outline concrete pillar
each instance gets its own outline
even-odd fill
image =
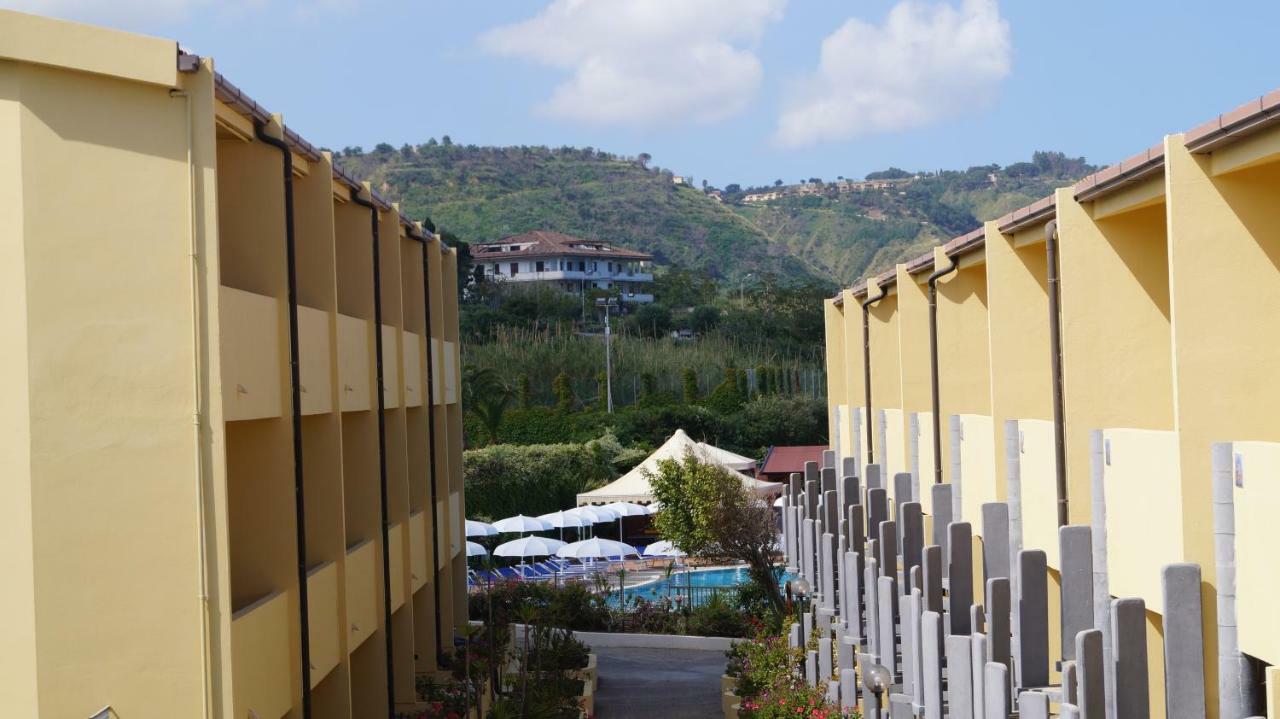
[[[899,603],[901,614],[899,620],[901,665],[901,682],[902,692],[914,696],[915,668],[915,661],[913,653],[915,646],[913,635],[914,623],[912,613],[915,608],[912,604],[913,598],[913,590],[906,589],[906,593],[899,597]]]
[[[949,483],[952,487],[952,521],[961,521],[967,519],[962,516],[962,504],[963,482],[961,457],[962,429],[959,415],[950,415],[948,419],[949,431],[950,463],[949,461],[950,479]],[[971,523],[977,518],[967,518]]]
[[[894,616],[894,601],[896,597],[896,580],[889,576],[881,576],[878,581],[877,597],[878,601],[878,610],[877,627],[879,634],[879,640],[877,644],[879,663],[886,667],[892,676],[897,674],[895,621]]]
[[[1061,644],[1061,661],[1070,661],[1074,659],[1074,642],[1065,640],[1094,626],[1093,598],[1093,575],[1091,529],[1086,526],[1065,526],[1059,528],[1059,544],[1061,572],[1060,636],[1064,638]]]
[[[1234,454],[1230,443],[1213,443],[1211,451],[1212,470],[1217,608],[1217,625],[1219,718],[1230,719],[1262,713],[1262,708],[1254,705],[1255,681],[1247,660],[1239,650],[1237,621],[1235,568],[1236,562],[1234,508]]]
[[[800,497],[804,488],[803,477],[801,473],[791,473],[788,480],[787,493],[790,498],[792,506],[798,506]]]
[[[971,632],[969,611],[973,602],[972,571],[972,546],[971,527],[968,522],[954,522],[948,528],[949,540],[948,565],[949,587],[947,598],[950,634],[967,636]]]
[[[826,679],[826,703],[831,706],[835,706],[839,704],[839,696],[840,692],[839,687],[839,681],[836,679]]]
[[[987,581],[986,589],[987,611],[987,654],[983,662],[993,661],[1012,668],[1011,633],[1011,611],[1010,580],[1006,578],[994,578]]]
[[[879,538],[880,555],[882,560],[881,573],[885,576],[897,579],[897,553],[895,547],[897,540],[896,521],[888,520],[880,523],[879,528]]]
[[[908,598],[908,607],[903,620],[904,626],[910,625],[909,629],[911,648],[910,654],[912,682],[911,689],[913,696],[913,705],[918,709],[923,706],[924,696],[922,625],[923,599],[921,589],[913,588]]]
[[[868,719],[880,719],[881,715],[881,708],[879,699],[875,693],[871,692],[863,681],[861,688],[862,696],[862,715]],[[858,661],[861,666],[865,667],[875,663],[875,658],[869,654],[859,654]]]
[[[1111,618],[1115,654],[1116,704],[1116,716],[1122,719],[1149,719],[1149,707],[1145,604],[1142,599],[1134,598],[1113,599]]]
[[[947,692],[948,719],[973,719],[973,690],[971,661],[972,657],[970,637],[954,635],[945,638],[948,679]]]
[[[985,719],[1008,719],[1010,712],[1010,680],[1007,667],[1001,664],[990,662],[984,668],[984,679]]]
[[[864,478],[864,482],[865,486],[868,490],[874,488],[883,488],[882,477],[882,469],[880,464],[870,464],[865,467]]]
[[[976,633],[970,636],[970,676],[960,678],[971,685],[972,703],[972,714],[975,718],[982,717],[985,713],[985,683],[984,676],[986,663],[989,661],[988,642],[986,635]]]
[[[946,484],[936,484],[931,487],[932,496],[933,522],[932,543],[938,545],[943,548],[943,555],[945,558],[948,538],[948,532],[947,528],[952,521],[951,486]],[[942,571],[946,571],[945,565]]]
[[[821,583],[823,590],[821,598],[821,608],[830,613],[834,613],[836,606],[836,592],[834,588],[835,550],[835,537],[829,532],[822,535],[820,550],[821,567],[820,571]]]
[[[940,613],[933,611],[926,611],[922,613],[921,628],[922,678],[924,693],[924,719],[943,719],[942,674],[942,619]]]
[[[838,532],[841,515],[841,507],[837,495],[837,490],[833,489],[824,492],[823,503],[823,510],[822,519],[827,532],[834,534]]]
[[[1167,719],[1197,719],[1206,715],[1203,654],[1202,607],[1200,590],[1201,578],[1200,566],[1193,564],[1170,564],[1162,569],[1164,648],[1165,703]]]
[[[1059,705],[1059,712],[1058,719],[1081,719],[1081,714],[1079,708],[1075,705],[1067,703],[1064,703]]]
[[[1019,697],[1018,706],[1020,719],[1049,719],[1049,696],[1041,692],[1022,692]]]
[[[892,518],[901,520],[902,505],[908,502],[914,501],[912,494],[912,476],[910,472],[902,472],[894,474],[893,495],[894,514]]]
[[[804,464],[804,478],[806,482],[820,480],[820,463],[813,461],[806,461]]]
[[[821,490],[824,496],[829,492],[838,492],[839,489],[835,467],[823,467],[820,472]]]
[[[858,684],[855,670],[851,668],[840,670],[840,705],[841,709],[847,711],[856,708],[857,704],[857,692]]]
[[[833,646],[832,639],[829,635],[820,637],[818,641],[818,674],[820,682],[826,682],[833,676]]]
[[[980,632],[985,632],[985,615],[983,605],[979,604],[974,604],[970,606],[970,627],[971,633]]]
[[[925,610],[941,613],[943,609],[942,577],[942,548],[935,544],[924,547],[923,553],[922,572],[924,606]]]
[[[865,630],[864,636],[868,639],[867,646],[871,655],[878,656],[879,634],[879,625],[878,578],[879,580],[878,565],[874,557],[869,557],[865,562],[863,581],[864,586]]]
[[[1007,502],[1009,517],[1010,597],[1018,597],[1018,556],[1023,547],[1020,468],[1022,437],[1020,428],[1017,420],[1006,420],[1005,425],[1005,439],[1004,448],[1007,482]],[[1019,631],[1017,612],[1011,614],[1012,647],[1016,651]]]
[[[854,552],[846,552],[844,559],[846,580],[843,585],[846,600],[841,606],[841,611],[844,622],[846,635],[856,642],[861,642],[863,634],[863,622],[860,608],[861,598],[860,592],[861,574],[858,569],[859,555]]]
[[[797,622],[790,623],[789,640],[789,646],[794,649],[803,647],[804,643],[801,624]]]
[[[909,576],[911,569],[920,565],[924,542],[924,526],[921,505],[917,502],[908,502],[900,505],[900,512],[899,523],[901,531],[901,537],[904,577]]]
[[[801,540],[800,545],[801,549],[800,566],[802,577],[813,587],[816,583],[813,574],[813,527],[814,523],[813,519],[805,518],[801,524]]]
[[[837,626],[837,635],[835,639],[836,656],[837,662],[837,671],[854,668],[854,648],[852,642],[846,641],[847,635],[847,627],[842,623]]]
[[[809,637],[812,633],[814,625],[813,620],[813,614],[812,610],[808,610],[802,613],[802,647],[806,645]]]
[[[804,487],[806,517],[812,519],[817,519],[821,516],[818,512],[818,505],[821,499],[821,493],[820,482],[815,479],[806,479]]]
[[[858,473],[859,463],[856,456],[849,456],[843,458],[841,462],[841,476],[846,477],[858,477]],[[856,446],[857,441],[853,442]]]
[[[912,411],[908,416],[908,439],[909,467],[912,478],[912,491],[909,497],[910,501],[920,502],[919,486],[921,474],[919,444],[920,440],[920,426],[918,413]]]
[[[870,488],[868,492],[868,515],[867,530],[869,535],[875,538],[879,537],[879,524],[889,520],[888,499],[887,491],[882,488]]]
[[[984,581],[996,577],[1010,577],[1009,531],[1009,506],[1001,501],[982,504],[982,528]]]
[[[836,451],[828,449],[823,451],[822,456],[822,469],[832,468],[833,470],[836,466]]]
[[[841,481],[841,491],[840,495],[842,516],[847,516],[849,507],[856,505],[861,503],[861,488],[859,478],[854,475],[845,475]]]
[[[818,655],[817,651],[811,650],[806,651],[805,676],[806,683],[811,687],[816,687],[818,683]]]
[[[1078,698],[1078,676],[1075,661],[1066,661],[1062,663],[1061,672],[1061,701],[1066,703],[1075,704]],[[1074,647],[1075,642],[1071,642]]]
[[[1016,608],[1019,624],[1018,660],[1016,664],[1019,673],[1016,686],[1020,688],[1046,687],[1049,682],[1047,578],[1046,554],[1041,550],[1024,550],[1019,555],[1020,594],[1017,598]]]
[[[896,693],[890,695],[890,704],[889,719],[914,719],[914,714],[911,703],[911,698],[904,694]]]
[[[1106,677],[1101,631],[1096,629],[1079,632],[1075,637],[1076,651],[1077,694],[1076,701],[1081,719],[1108,719],[1107,706]],[[1142,691],[1146,691],[1145,684]]]
[[[1090,435],[1091,507],[1092,548],[1094,580],[1093,627],[1101,630],[1101,647],[1105,677],[1106,705],[1109,717],[1115,715],[1115,683],[1113,655],[1113,641],[1110,624],[1110,605],[1109,578],[1107,574],[1107,532],[1104,475],[1104,438],[1101,430],[1092,430]],[[1082,715],[1086,714],[1086,708],[1081,706]]]

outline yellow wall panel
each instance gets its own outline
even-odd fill
[[[390,571],[391,605],[393,611],[398,610],[405,602],[404,549],[404,523],[398,523],[391,526],[388,530],[389,561]]]
[[[420,510],[409,516],[410,568],[411,590],[415,592],[424,587],[430,578],[430,569],[428,565],[427,548],[426,519],[424,511]]]
[[[337,318],[339,381],[342,393],[339,404],[342,411],[364,411],[372,408],[371,381],[371,338],[370,331],[371,323],[361,319],[339,314]]]
[[[257,419],[282,416],[285,401],[281,385],[283,369],[281,340],[280,305],[276,299],[224,286],[220,288],[220,307],[222,318],[221,349],[223,373],[222,397],[225,417],[228,421]]]
[[[376,631],[378,622],[377,593],[376,547],[372,540],[366,540],[348,550],[345,562],[345,590],[347,606],[348,634],[348,652],[352,652]]]
[[[1058,545],[1056,483],[1054,451],[1054,434],[1052,422],[1040,420],[1019,420],[1018,425],[1020,436],[1020,476],[1023,549],[1039,549],[1045,551],[1048,565],[1056,569],[1060,568]]]
[[[318,684],[341,662],[341,619],[339,605],[339,579],[337,563],[327,562],[309,571],[307,580],[308,596],[309,640],[311,670],[310,679],[312,689]]]
[[[422,361],[422,352],[425,342],[422,336],[405,330],[402,337],[405,403],[406,407],[422,407],[425,388],[425,371]]]
[[[1237,442],[1232,445],[1235,466],[1234,497],[1236,564],[1236,603],[1240,650],[1272,664],[1280,664],[1280,618],[1275,609],[1275,598],[1280,595],[1280,573],[1277,569],[1276,552],[1280,544],[1280,524],[1276,519],[1280,506],[1280,444],[1265,442]]]
[[[291,654],[289,644],[289,602],[285,593],[275,593],[256,602],[235,613],[232,619],[231,630],[233,654],[233,677],[235,716],[242,717],[254,716],[277,719],[284,716],[291,709]]]
[[[307,415],[334,412],[332,386],[332,367],[330,347],[330,317],[327,312],[299,305],[298,310],[299,340],[299,365],[302,413]]]
[[[381,329],[382,333],[383,360],[383,388],[384,406],[389,409],[400,406],[400,366],[403,356],[399,346],[400,331],[391,326],[383,325]]]
[[[1105,492],[1109,591],[1116,597],[1141,597],[1149,608],[1163,608],[1161,568],[1166,564],[1184,561],[1182,526],[1183,509],[1180,478],[1178,434],[1171,431],[1108,429],[1103,431],[1104,454],[1103,483]]]
[[[1000,494],[997,490],[995,469],[994,426],[990,416],[965,414],[959,415],[961,424],[961,504],[962,520],[971,523],[975,536],[982,531],[982,504],[1000,501]]]

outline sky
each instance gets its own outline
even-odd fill
[[[1100,164],[1115,162],[1280,86],[1280,60],[1271,30],[1280,24],[1280,1],[1023,0],[254,0],[0,0],[5,7],[174,39],[191,52],[213,57],[218,70],[314,144],[329,147],[417,144],[448,134],[456,144],[590,146],[627,156],[649,153],[654,164],[717,186],[856,177],[891,166],[917,171],[1025,161],[1035,150],[1058,150]]]

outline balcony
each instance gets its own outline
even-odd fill
[[[375,546],[372,540],[366,540],[348,549],[345,564],[346,594],[349,638],[348,651],[353,652],[376,631],[378,622],[376,555]]]
[[[310,682],[313,689],[339,664],[341,658],[338,566],[332,562],[326,562],[310,570],[307,579],[311,675]]]
[[[1144,599],[1148,607],[1162,607],[1164,603],[1161,576],[1161,566],[1184,561],[1182,494],[1178,434],[1172,431],[1128,429],[1107,429],[1103,431],[1103,486],[1105,494],[1109,592],[1114,596],[1136,596]]]
[[[234,716],[256,716],[266,719],[276,719],[288,713],[292,707],[290,629],[289,601],[286,594],[277,591],[233,613],[231,626],[233,691]]]
[[[226,421],[261,419],[281,416],[284,405],[281,382],[283,378],[280,302],[274,298],[222,285],[219,295],[221,325],[222,399]]]
[[[551,281],[555,280],[576,281],[602,281],[600,280],[631,282],[653,282],[653,276],[652,272],[608,272],[605,268],[594,271],[560,270],[547,270],[540,272],[533,271],[529,272],[522,271],[513,276],[505,273],[498,275],[486,275],[486,277],[495,277],[505,281]]]

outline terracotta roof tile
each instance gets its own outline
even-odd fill
[[[652,259],[652,255],[613,246],[609,243],[579,238],[553,231],[537,230],[510,236],[498,241],[472,244],[473,257],[531,257],[569,255],[615,259],[647,261]],[[528,248],[516,251],[486,252],[486,248],[525,243],[533,244]],[[574,245],[591,245],[591,247],[579,247]]]

